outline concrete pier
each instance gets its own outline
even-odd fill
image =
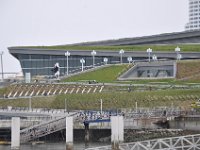
[[[111,119],[111,136],[112,150],[119,150],[119,143],[122,143],[124,140],[124,125],[123,116],[112,116]]]
[[[73,117],[66,117],[66,150],[73,150]]]
[[[20,149],[20,118],[18,117],[12,117],[11,128],[11,149],[14,150]]]

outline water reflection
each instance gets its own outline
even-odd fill
[[[58,143],[50,143],[38,144],[34,145],[30,144],[24,144],[20,146],[20,150],[65,150],[66,146],[64,142],[60,142]],[[111,143],[90,143],[84,144],[86,143],[82,143],[78,142],[80,143],[75,142],[74,145],[74,150],[85,150],[83,149],[88,148],[102,146],[108,145]],[[10,150],[11,146],[9,145],[0,145],[0,150]]]

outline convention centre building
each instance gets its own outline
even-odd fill
[[[13,47],[8,47],[10,54],[14,56],[20,62],[23,73],[31,73],[31,76],[40,75],[48,76],[53,75],[52,69],[56,63],[59,63],[60,69],[60,75],[71,74],[82,70],[82,65],[86,69],[106,64],[127,63],[133,61],[148,60],[149,55],[147,54],[147,50],[142,51],[133,50],[135,51],[128,51],[119,49],[113,50],[90,50],[72,49],[74,50],[66,49],[47,48],[39,47],[30,47],[17,46]],[[200,31],[196,31],[189,31],[170,33],[148,36],[110,40],[72,44],[66,45],[67,46],[76,46],[80,47],[89,46],[116,46],[120,47],[134,45],[164,45],[171,44],[175,45],[184,44],[200,44]],[[151,55],[156,55],[160,59],[176,59],[176,54],[174,51],[168,52],[163,52],[155,51],[157,52],[152,51]],[[187,59],[195,59],[200,58],[200,53],[196,52],[191,53],[187,52],[181,52],[182,58]]]

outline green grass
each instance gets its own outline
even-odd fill
[[[62,81],[65,82],[74,82],[81,81],[96,80],[98,82],[105,83],[106,81],[106,83],[110,82],[114,82],[116,81],[118,76],[123,72],[129,68],[129,66],[127,65],[114,65],[107,67],[96,70],[89,72],[73,76]]]
[[[100,104],[100,99],[104,100],[103,101],[103,108],[106,109],[129,108],[134,108],[135,106],[135,102],[139,103],[138,104],[138,107],[148,107],[150,108],[162,106],[170,106],[173,104],[174,106],[178,106],[183,108],[187,108],[194,102],[200,98],[200,94],[199,89],[183,90],[179,90],[171,89],[169,90],[149,91],[139,92],[135,91],[129,92],[119,91],[117,90],[112,92],[106,93],[102,93],[80,94],[74,94],[60,95],[56,97],[34,98],[32,100],[32,105],[35,109],[35,107],[42,108],[53,108],[58,109],[62,108],[63,109],[65,105],[65,97],[67,100],[67,105],[68,109],[72,110],[76,110],[85,109],[83,110],[94,109],[99,110]],[[28,107],[28,104],[29,100],[27,99],[17,99],[13,100],[0,100],[0,106],[7,106]]]
[[[85,73],[79,75],[73,76],[62,81],[67,82],[76,82],[92,80],[97,80],[98,82],[107,83],[111,83],[130,84],[154,84],[161,85],[159,84],[177,85],[175,84],[182,85],[187,85],[191,83],[200,83],[200,61],[198,60],[193,60],[187,61],[183,60],[185,61],[179,61],[177,67],[178,68],[177,79],[172,78],[158,79],[139,79],[123,81],[118,81],[117,78],[123,73],[131,67],[132,66],[124,65],[115,65],[108,67],[102,69],[102,68],[99,69],[91,72]],[[181,78],[190,76],[194,74],[197,72],[199,73],[199,76],[195,76],[195,77],[183,80],[181,80]]]
[[[168,85],[173,84],[187,84],[191,82],[191,80],[187,80],[163,79],[159,79],[157,80],[142,80],[124,81],[120,83],[128,83],[127,86],[119,87],[110,87],[112,86],[105,87],[106,91],[101,93],[79,94],[71,94],[61,95],[49,97],[32,98],[32,106],[39,108],[64,108],[65,104],[64,100],[67,99],[67,105],[68,109],[73,110],[86,109],[84,110],[93,109],[99,109],[100,105],[100,99],[104,100],[103,101],[103,108],[106,109],[131,108],[135,108],[135,102],[137,102],[139,107],[148,107],[150,108],[162,106],[169,106],[173,105],[185,108],[190,108],[192,103],[194,104],[200,97],[200,92],[199,88],[187,90],[169,89],[161,90],[163,89],[156,90],[152,88],[150,92],[150,86],[154,84],[164,84]],[[129,68],[131,66],[125,65],[113,65],[101,69],[86,73],[71,77],[65,80],[66,81],[96,80],[99,82],[117,82],[118,84],[117,78],[120,74]],[[179,64],[182,68],[179,70],[181,74],[184,74],[183,78],[192,72],[199,71],[199,61],[180,61]],[[29,103],[29,99],[17,99],[11,100],[5,99],[7,100],[0,100],[0,106],[3,107],[11,106],[18,107],[28,107]],[[129,84],[146,84],[144,92],[133,90],[129,93],[127,89]],[[8,89],[1,89],[0,94],[4,93]],[[138,85],[138,87],[134,86],[133,89],[141,88]],[[200,80],[195,80],[197,84]]]
[[[51,105],[52,103],[55,99],[55,97],[36,97],[32,98],[32,107],[35,108],[55,108]],[[12,99],[0,100],[0,107],[5,107],[9,106],[18,107],[29,107],[29,99],[26,99],[23,98],[19,99]]]
[[[199,82],[200,80],[200,60],[188,60],[186,61],[179,61],[177,65],[177,79],[180,80],[190,82]]]
[[[182,44],[178,45],[138,45],[116,46],[25,46],[21,48],[32,48],[47,49],[51,49],[68,50],[108,50],[119,51],[120,49],[124,49],[126,51],[146,51],[146,49],[151,48],[154,50],[152,51],[163,51],[174,52],[175,48],[178,46],[180,47],[182,52],[200,52],[200,44]]]
[[[3,96],[5,92],[6,93],[8,91],[8,87],[6,88],[0,88],[0,96]]]

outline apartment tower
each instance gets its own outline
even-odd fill
[[[199,30],[200,28],[200,0],[189,0],[189,22],[186,24],[185,29],[186,30]]]

